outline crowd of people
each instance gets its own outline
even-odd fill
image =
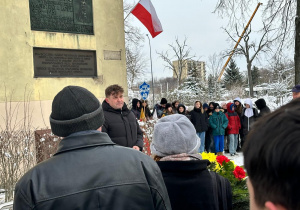
[[[258,119],[271,112],[263,98],[258,99],[255,103],[257,108],[254,108],[252,100],[248,98],[242,103],[241,99],[238,97],[228,103],[222,102],[221,104],[214,102],[206,103],[202,103],[198,100],[194,102],[194,106],[192,110],[188,112],[185,105],[176,100],[169,104],[166,98],[161,99],[160,104],[156,104],[153,109],[152,114],[148,106],[147,101],[143,101],[143,106],[141,101],[136,98],[132,99],[132,111],[137,119],[140,119],[141,112],[145,112],[145,119],[151,119],[152,115],[157,115],[158,118],[162,118],[174,114],[180,114],[186,116],[192,123],[196,129],[196,133],[200,139],[201,145],[199,149],[199,153],[205,152],[213,152],[219,155],[223,154],[224,150],[233,156],[237,154],[237,151],[241,151],[246,137],[254,122]]]
[[[63,137],[56,152],[52,157],[29,170],[17,183],[15,189],[14,210],[53,210],[68,209],[86,210],[90,209],[121,210],[125,209],[160,210],[177,210],[194,209],[223,210],[232,209],[232,191],[228,179],[208,170],[209,160],[202,160],[201,152],[210,148],[206,143],[206,136],[212,136],[215,152],[221,154],[223,147],[223,140],[226,133],[231,143],[229,149],[234,155],[237,142],[238,135],[248,136],[246,140],[242,141],[245,167],[248,174],[247,183],[249,189],[251,210],[289,210],[300,209],[300,202],[298,198],[300,159],[300,85],[294,87],[292,92],[299,97],[270,114],[263,99],[259,99],[255,103],[260,112],[253,108],[251,100],[245,99],[244,106],[239,98],[225,104],[195,102],[193,110],[186,114],[184,105],[175,102],[177,113],[173,115],[174,107],[167,105],[167,100],[163,99],[158,107],[160,118],[154,127],[153,140],[150,146],[153,158],[142,153],[141,132],[134,113],[128,109],[123,97],[124,89],[118,85],[111,85],[105,89],[106,98],[102,103],[87,89],[76,86],[67,86],[54,97],[50,119],[50,123],[53,134]],[[146,107],[145,101],[136,101],[136,112],[138,105]]]

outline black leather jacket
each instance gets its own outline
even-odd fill
[[[116,146],[110,139],[107,134],[96,131],[88,131],[74,134],[67,137],[60,142],[57,153],[49,159],[36,166],[26,173],[18,182],[15,189],[14,210],[25,210],[29,209],[40,210],[82,210],[97,209],[118,210],[127,209],[144,210],[163,209],[161,210],[171,209],[167,191],[160,171],[156,163],[148,156],[133,149]]]
[[[104,112],[105,120],[104,124],[102,128],[102,131],[107,133],[113,142],[119,145],[132,148],[134,146],[138,146],[142,152],[143,146],[143,133],[138,124],[135,116],[132,111],[130,111],[125,103],[121,110],[120,108],[119,110],[113,109],[104,99],[102,106]]]

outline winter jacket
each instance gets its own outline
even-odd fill
[[[145,110],[144,109],[144,107],[140,108],[143,109],[144,111],[144,113],[146,118],[148,118],[152,117],[151,111],[150,110],[148,106],[148,104],[145,108]]]
[[[136,118],[136,119],[140,119],[141,109],[140,107],[137,107],[137,102],[138,104],[139,100],[135,98],[133,99],[132,100],[132,108],[131,110],[134,114]],[[141,107],[141,102],[140,105]]]
[[[225,115],[229,121],[228,124],[226,131],[227,134],[239,134],[239,130],[241,127],[240,119],[237,113],[233,111],[232,110],[232,106],[234,106],[234,104],[232,103],[228,103],[227,106],[227,113]]]
[[[158,104],[156,104],[153,109],[153,111],[152,116],[156,110],[157,117],[160,118],[161,118],[165,109],[165,108]]]
[[[225,135],[225,129],[226,129],[228,124],[228,120],[223,112],[219,111],[220,112],[213,112],[212,116],[210,116],[209,121],[209,123],[211,127],[213,129],[213,133],[212,131],[213,136],[221,135]]]
[[[257,107],[260,111],[259,115],[258,113],[258,118],[259,118],[271,112],[269,108],[266,104],[265,100],[261,98],[262,99],[257,99],[259,100],[255,101],[255,103]]]
[[[200,108],[195,108],[194,106],[194,108],[190,113],[191,119],[190,117],[192,124],[193,124],[195,128],[197,133],[204,132],[208,130],[209,120],[208,122],[208,117],[205,111],[203,114],[202,111]]]
[[[104,99],[102,106],[104,113],[105,121],[103,126],[102,131],[107,133],[113,142],[119,145],[132,148],[134,146],[138,146],[142,151],[143,145],[143,133],[138,124],[136,119],[134,115],[127,107],[126,103],[121,109],[113,109]]]
[[[149,210],[160,209],[162,210],[171,209],[167,192],[161,173],[157,165],[150,157],[132,149],[121,147],[112,142],[107,134],[96,131],[91,131],[85,134],[65,137],[60,143],[58,150],[54,156],[31,169],[16,183],[14,202],[14,210],[69,210],[73,209],[80,210],[99,209],[106,210],[145,209]]]
[[[245,113],[247,109],[245,108],[243,109],[242,116],[241,115],[242,122],[243,134],[246,136],[250,130],[253,124],[257,119],[258,115],[258,113],[257,109],[253,108],[252,101],[246,99],[248,104],[250,105],[250,108],[248,108],[253,110],[253,116],[249,117],[246,116]],[[245,102],[246,104],[246,101]]]
[[[210,164],[208,160],[198,160],[196,161],[158,161],[157,163],[161,170],[168,192],[171,204],[173,210],[187,210],[202,209],[207,210],[228,209],[232,209],[232,201],[230,184],[228,180],[216,174],[217,179],[215,181],[206,167]],[[221,186],[221,178],[225,186],[221,191],[221,187],[217,190],[218,192],[218,199],[214,191],[214,186]],[[222,204],[222,193],[226,193],[226,204]],[[216,199],[218,202],[217,204]]]
[[[139,120],[140,118],[141,112],[138,110],[132,108],[131,110],[135,116],[135,118]]]

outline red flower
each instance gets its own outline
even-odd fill
[[[246,173],[245,173],[244,169],[239,166],[236,166],[236,167],[233,172],[234,176],[238,179],[240,180],[246,177]]]
[[[226,162],[226,163],[230,161],[227,157],[223,155],[220,155],[216,157],[217,162],[218,162],[221,166],[224,161]]]

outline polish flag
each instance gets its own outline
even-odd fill
[[[140,0],[139,2],[131,12],[134,16],[140,20],[148,30],[154,39],[154,37],[155,37],[163,31],[162,26],[158,18],[155,10],[150,0]]]

